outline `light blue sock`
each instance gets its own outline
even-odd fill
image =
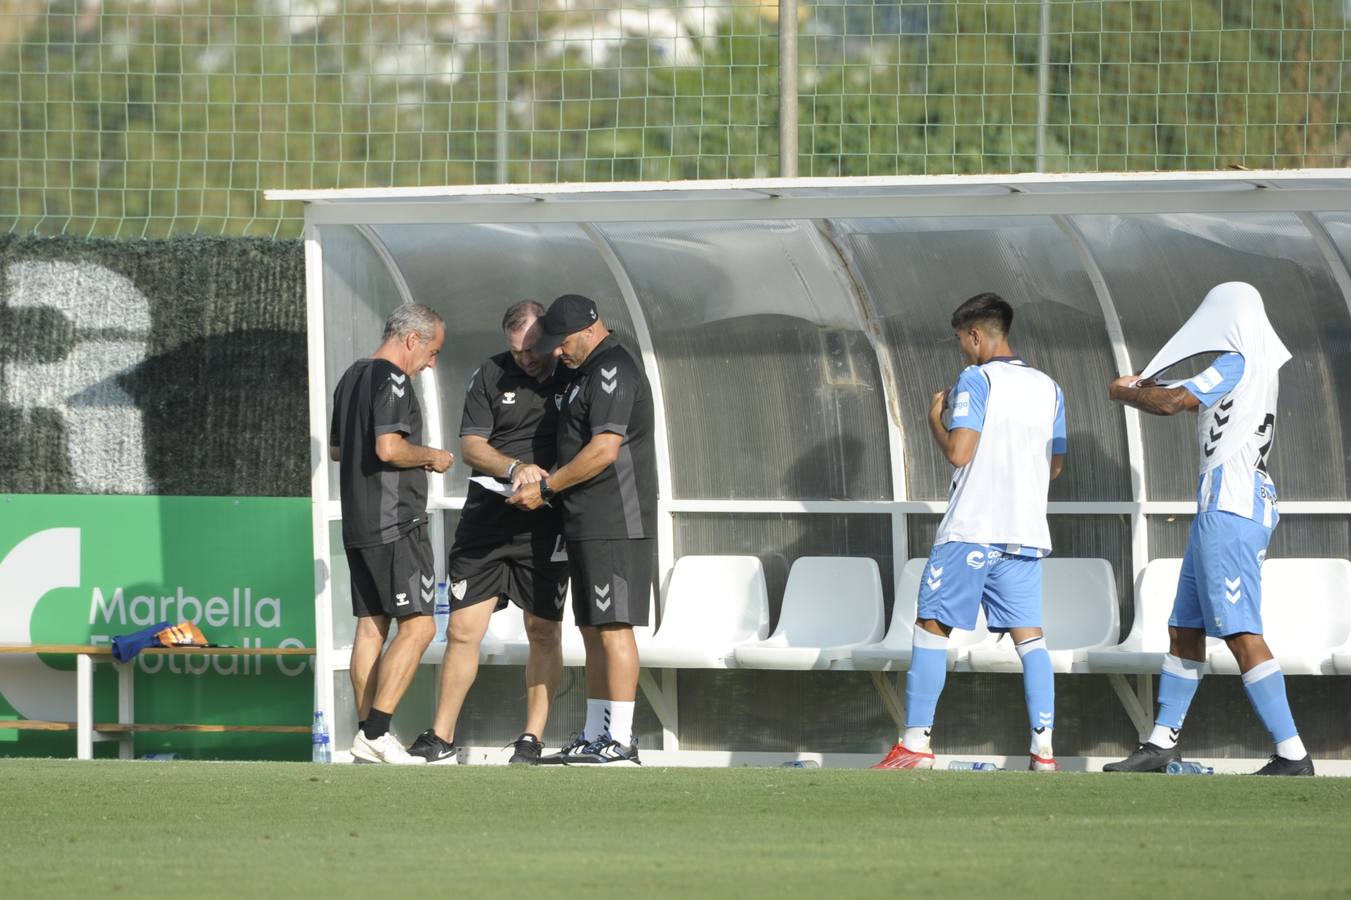
[[[1277,744],[1297,736],[1298,732],[1288,702],[1283,674],[1276,660],[1271,659],[1257,665],[1242,675],[1244,688],[1255,711]]]
[[[1054,728],[1054,710],[1055,694],[1054,675],[1043,636],[1016,644],[1023,668],[1025,696],[1030,726],[1034,734]]]
[[[937,703],[946,680],[948,638],[933,634],[921,628],[915,631],[911,660],[906,683],[906,729],[931,727],[934,721]]]
[[[1158,696],[1159,706],[1156,725],[1173,732],[1171,742],[1160,743],[1155,740],[1150,741],[1170,749],[1176,742],[1176,732],[1180,731],[1199,684],[1203,663],[1167,654],[1164,659],[1161,671]]]

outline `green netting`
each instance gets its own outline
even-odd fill
[[[0,227],[21,232],[137,237],[177,234],[295,235],[300,210],[262,201],[262,189],[773,176],[778,174],[778,5],[772,0],[657,2],[622,0],[8,0],[0,8]],[[1193,0],[953,2],[802,2],[799,17],[799,172],[804,175],[1130,170],[1337,166],[1347,159],[1351,120],[1345,4],[1337,0]]]

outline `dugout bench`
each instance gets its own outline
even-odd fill
[[[69,644],[0,644],[0,654],[42,654],[74,656],[76,661],[76,721],[20,720],[0,720],[0,730],[76,731],[77,759],[92,759],[94,741],[118,740],[120,759],[130,759],[133,755],[133,740],[135,732],[152,733],[159,732],[306,734],[310,732],[312,725],[246,725],[167,723],[136,723],[134,713],[135,688],[134,679],[134,659],[125,663],[116,663],[109,646]],[[180,656],[240,656],[251,657],[314,656],[315,649],[300,647],[276,648],[251,647],[247,648],[153,647],[141,650],[140,654]],[[95,724],[93,714],[93,671],[96,663],[112,663],[118,673],[118,714],[116,722]]]

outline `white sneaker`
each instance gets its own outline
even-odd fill
[[[358,731],[351,746],[351,753],[357,761],[369,763],[382,763],[396,765],[422,765],[426,763],[425,759],[409,754],[393,734],[388,732],[373,740],[365,737],[364,732]]]

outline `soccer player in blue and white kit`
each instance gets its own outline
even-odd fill
[[[1110,383],[1109,397],[1158,416],[1197,410],[1200,470],[1196,515],[1191,526],[1169,626],[1170,644],[1159,681],[1158,714],[1151,736],[1124,760],[1103,766],[1105,771],[1156,772],[1179,758],[1178,737],[1205,664],[1207,635],[1224,639],[1236,658],[1250,702],[1275,742],[1275,753],[1258,775],[1314,775],[1314,766],[1300,738],[1289,707],[1282,672],[1264,640],[1261,616],[1261,566],[1278,517],[1275,487],[1266,469],[1275,433],[1279,368],[1292,357],[1267,320],[1260,293],[1248,283],[1230,282],[1213,287],[1192,316],[1139,376],[1124,376]],[[1160,371],[1206,351],[1221,353],[1208,368],[1188,380],[1162,385],[1152,380]]]
[[[1049,481],[1060,474],[1067,449],[1063,392],[1051,378],[1016,357],[1007,341],[1014,313],[1009,303],[994,293],[982,293],[960,304],[950,320],[967,364],[952,390],[934,393],[928,418],[933,438],[947,460],[957,468],[950,485],[948,510],[938,529],[919,590],[916,626],[906,692],[906,727],[902,739],[874,769],[928,769],[935,763],[930,741],[937,703],[946,679],[948,639],[953,628],[973,629],[983,605],[990,630],[1010,633],[1022,661],[1031,735],[1029,770],[1057,771],[1051,742],[1054,725],[1054,677],[1042,630],[1042,558],[1052,552],[1046,512]]]

